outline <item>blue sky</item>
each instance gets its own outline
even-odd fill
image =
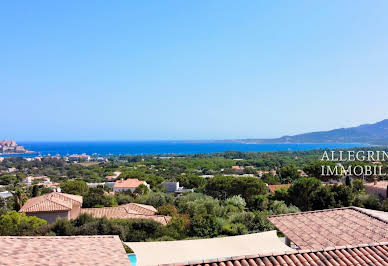
[[[18,140],[128,140],[266,138],[371,123],[388,118],[387,100],[388,96],[388,1],[217,1],[3,1],[0,5],[0,91],[1,98],[0,138],[14,138]]]

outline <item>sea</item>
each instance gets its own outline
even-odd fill
[[[349,148],[367,146],[362,144],[271,144],[248,144],[233,142],[205,142],[183,141],[81,141],[77,142],[17,142],[22,145],[27,149],[37,153],[31,154],[7,155],[0,155],[4,157],[14,156],[31,157],[52,155],[67,156],[73,154],[83,154],[103,156],[116,155],[135,155],[158,154],[189,154],[210,153],[230,151],[255,152],[276,151],[295,151],[319,149],[328,149]]]

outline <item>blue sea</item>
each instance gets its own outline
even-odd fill
[[[361,144],[248,144],[229,142],[200,142],[178,141],[100,141],[86,142],[17,142],[29,150],[37,152],[36,154],[20,155],[18,156],[31,157],[39,155],[55,155],[66,156],[72,154],[85,154],[92,155],[94,154],[103,156],[110,155],[120,155],[128,154],[132,155],[155,154],[185,154],[208,153],[231,151],[253,152],[276,151],[294,151],[318,149],[325,149],[348,148],[366,146]]]

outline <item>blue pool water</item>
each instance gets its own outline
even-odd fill
[[[136,255],[133,253],[129,254],[128,253],[128,257],[131,263],[131,266],[136,266],[137,260]]]
[[[20,142],[19,144],[30,150],[38,153],[43,156],[48,154],[66,156],[72,154],[91,154],[106,155],[129,154],[133,155],[148,154],[184,154],[209,153],[231,151],[253,152],[276,151],[293,151],[319,149],[329,148],[328,149],[359,147],[368,145],[356,144],[303,144],[249,144],[230,142],[198,142],[176,141],[101,141],[95,142],[85,141],[83,142]],[[38,154],[22,156],[36,157]]]

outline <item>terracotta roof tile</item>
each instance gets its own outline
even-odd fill
[[[56,192],[51,193],[47,194],[29,199],[23,206],[20,210],[20,212],[43,212],[60,211],[71,210],[74,204],[82,204],[82,196],[73,195],[69,194]]]
[[[124,265],[128,266],[130,263],[120,240],[118,236],[38,236],[24,237],[0,236],[0,265],[8,266],[23,265],[118,265],[116,266]]]
[[[122,205],[122,206],[126,208],[127,211],[132,213],[133,212],[141,214],[150,215],[158,214],[157,213],[158,211],[153,206],[149,205],[134,203],[128,203],[130,204]]]
[[[313,249],[340,246],[345,246],[357,244],[369,244],[388,241],[388,222],[362,211],[362,209],[350,207],[351,208],[345,208],[316,211],[273,216],[269,217],[270,221],[297,246],[302,249]]]
[[[382,266],[388,266],[388,242],[377,245],[367,245],[363,247],[360,245],[352,246],[348,248],[340,247],[332,247],[331,250],[318,250],[313,252],[309,250],[297,250],[274,255],[254,255],[229,258],[220,258],[211,260],[190,262],[173,264],[167,264],[170,266],[176,265],[221,266],[353,266],[365,265]]]
[[[144,184],[145,184],[145,181],[140,180],[136,179],[127,179],[125,180],[119,180],[115,181],[114,188],[137,188],[139,185]]]
[[[165,225],[172,219],[169,216],[157,215],[157,210],[153,206],[134,203],[130,203],[128,204],[122,205],[115,207],[93,208],[82,208],[80,213],[86,213],[91,215],[97,218],[107,217],[109,219],[117,218],[124,219],[150,219]]]

